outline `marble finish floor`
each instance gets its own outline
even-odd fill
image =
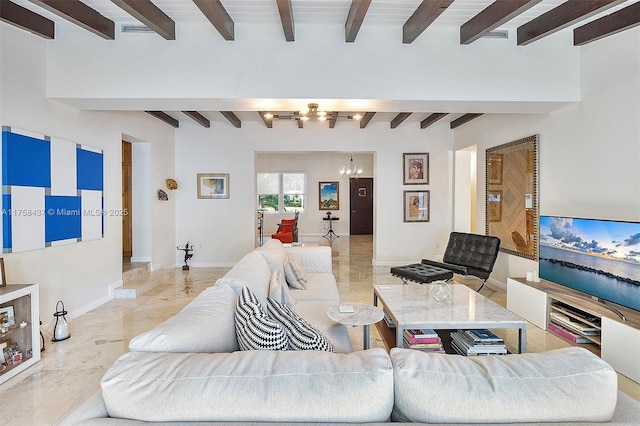
[[[99,388],[99,381],[107,369],[119,356],[128,351],[128,342],[134,336],[153,327],[179,311],[205,288],[214,284],[217,279],[225,274],[228,268],[193,268],[189,271],[183,271],[181,267],[137,274],[125,284],[125,288],[136,288],[136,299],[115,299],[69,322],[71,338],[62,342],[50,343],[51,330],[44,330],[46,347],[40,362],[0,386],[0,410],[3,425],[51,425],[57,423]],[[333,242],[333,266],[342,300],[346,303],[373,303],[372,285],[399,285],[399,279],[389,276],[389,267],[372,267],[372,236],[342,236]],[[538,352],[568,346],[562,339],[529,324],[527,335],[527,352]],[[634,398],[640,401],[640,385],[619,374],[619,387]],[[481,293],[502,306],[506,305],[506,292],[500,289],[484,288]],[[362,348],[362,327],[350,327],[349,331],[355,350]],[[375,327],[371,327],[371,347],[385,347]],[[509,348],[515,348],[518,332],[508,331],[504,334]],[[321,237],[302,237],[309,243],[328,244]],[[471,280],[468,285],[474,289],[478,283]]]

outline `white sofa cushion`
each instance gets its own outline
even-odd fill
[[[159,352],[229,352],[239,350],[234,325],[235,306],[237,297],[234,291],[228,285],[218,285],[206,289],[174,316],[161,323],[152,329],[133,338],[129,344],[129,350],[134,351]]]
[[[268,315],[283,325],[286,331],[289,342],[289,348],[293,350],[317,350],[333,352],[335,351],[332,344],[319,330],[297,314],[291,309],[283,304],[274,299],[268,298]]]
[[[287,257],[287,253],[284,247],[280,241],[276,239],[270,240],[257,250],[256,251],[262,255],[270,268],[271,272],[278,271],[283,271],[283,266]]]
[[[393,373],[389,357],[383,349],[378,348],[347,354],[338,354],[316,351],[241,351],[224,354],[126,353],[112,365],[100,381],[106,408],[111,417],[161,422],[186,421],[248,422],[253,421],[284,423],[289,422],[383,422],[389,418],[393,404]]]
[[[349,353],[353,351],[353,348],[347,327],[332,320],[327,316],[326,312],[329,307],[338,304],[330,301],[301,301],[296,303],[296,313],[317,328],[323,335],[327,337],[332,344],[336,352],[341,353]]]
[[[289,348],[289,344],[286,330],[280,323],[269,318],[261,306],[255,295],[245,286],[238,297],[235,318],[235,329],[238,343],[241,350],[285,350]]]
[[[499,356],[467,357],[424,353],[409,349],[395,348],[390,351],[394,370],[395,403],[393,421],[402,421],[432,423],[509,423],[532,422],[605,422],[611,419],[616,406],[617,392],[617,376],[613,368],[586,349],[571,347],[546,352]]]
[[[306,273],[307,281],[305,290],[290,288],[290,295],[296,302],[306,300],[331,301],[336,304],[340,304],[340,296],[337,287],[335,276],[328,273]]]
[[[256,296],[265,310],[266,308],[266,302],[271,274],[270,270],[262,255],[255,251],[246,255],[230,270],[221,278],[216,281],[216,285],[221,284],[229,285],[236,293],[239,297],[243,287],[248,287]]]

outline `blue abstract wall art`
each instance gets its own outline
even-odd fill
[[[2,217],[3,253],[12,253],[103,238],[104,234],[104,163],[102,150],[7,126],[2,126]]]

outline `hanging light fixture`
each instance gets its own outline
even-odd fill
[[[355,162],[353,158],[353,153],[350,158],[348,169],[346,165],[341,168],[340,173],[343,178],[358,178],[363,172],[362,166],[360,166]]]
[[[309,103],[306,109],[294,112],[275,114],[271,112],[267,112],[262,115],[265,120],[282,119],[290,119],[299,120],[304,122],[312,120],[321,121],[335,120],[338,118],[345,118],[358,121],[363,117],[360,113],[352,114],[342,115],[337,112],[330,112],[319,110],[319,105],[316,103]]]

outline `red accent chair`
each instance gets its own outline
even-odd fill
[[[298,212],[296,212],[294,219],[284,219],[278,224],[278,228],[276,232],[271,237],[279,240],[283,243],[290,243],[298,241]]]

